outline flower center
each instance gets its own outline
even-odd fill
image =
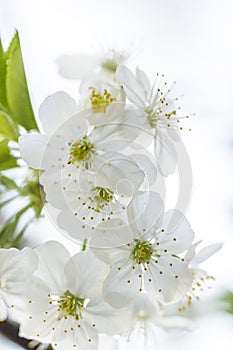
[[[157,124],[157,122],[161,119],[167,120],[168,123],[171,118],[177,114],[176,110],[172,110],[171,112],[164,113],[162,112],[164,111],[159,108],[156,110],[150,107],[149,107],[145,109],[145,113],[146,112],[148,116],[148,120],[151,128],[156,128]],[[167,126],[171,126],[168,124],[167,124]]]
[[[79,320],[81,316],[81,311],[84,306],[85,299],[74,296],[70,291],[66,291],[60,298],[59,303],[59,308],[60,314],[59,319],[66,316],[72,316]]]
[[[115,73],[118,65],[117,64],[113,58],[112,59],[110,58],[108,59],[107,60],[103,62],[102,67],[103,68],[106,70],[110,71],[111,72]]]
[[[105,89],[104,90],[103,94],[100,93],[93,89],[90,98],[92,106],[93,111],[97,113],[102,112],[104,112],[105,113],[107,108],[111,103],[116,101],[116,98],[112,97],[110,93]]]
[[[94,147],[94,144],[90,142],[87,135],[86,134],[83,138],[73,143],[70,148],[70,153],[69,164],[73,164],[77,162],[81,162],[85,160],[90,157]]]
[[[114,193],[111,189],[98,186],[91,188],[92,194],[91,200],[96,203],[96,211],[99,211],[103,206],[104,205],[110,202],[114,199]]]
[[[141,241],[137,239],[135,240],[136,244],[130,255],[130,259],[134,261],[138,264],[146,263],[146,262],[150,261],[151,257],[154,252],[152,245],[152,244],[146,241]]]

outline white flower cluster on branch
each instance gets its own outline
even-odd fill
[[[196,253],[196,247],[200,242],[194,243],[194,233],[180,208],[187,208],[189,190],[179,188],[187,194],[180,197],[183,205],[165,211],[165,177],[176,172],[182,177],[189,167],[180,135],[182,119],[187,119],[188,115],[182,115],[177,100],[172,91],[173,85],[169,85],[162,75],[157,75],[152,85],[144,72],[137,67],[135,76],[124,64],[125,56],[112,51],[106,58],[79,56],[64,56],[58,61],[61,73],[66,77],[80,80],[80,98],[78,103],[65,92],[57,92],[46,99],[40,107],[39,116],[43,131],[23,134],[19,140],[21,156],[30,167],[41,170],[40,181],[46,196],[45,206],[55,225],[79,247],[83,244],[83,250],[73,256],[58,242],[48,242],[36,248],[19,251],[15,249],[0,250],[0,283],[0,316],[3,321],[8,313],[12,319],[19,322],[21,336],[52,345],[54,349],[65,350],[76,349],[98,349],[98,338],[104,334],[127,338],[129,342],[141,330],[150,349],[156,327],[171,328],[194,329],[193,322],[181,316],[166,316],[167,305],[176,304],[180,312],[198,296],[198,291],[206,281],[213,278],[200,268],[199,264],[221,248],[221,244],[211,245]]]

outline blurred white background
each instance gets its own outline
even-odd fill
[[[43,99],[48,95],[58,90],[65,90],[73,96],[77,97],[77,83],[59,78],[55,61],[61,54],[79,53],[100,54],[112,47],[132,52],[129,66],[139,65],[152,77],[158,72],[164,73],[169,80],[176,80],[179,90],[185,94],[182,103],[185,110],[196,113],[195,117],[189,121],[192,132],[184,132],[183,137],[191,159],[194,179],[192,200],[186,213],[196,233],[197,239],[203,239],[208,244],[221,241],[225,243],[223,249],[206,264],[208,271],[216,277],[213,291],[207,292],[203,299],[196,308],[203,314],[198,320],[199,328],[191,334],[173,335],[166,335],[159,332],[157,337],[159,350],[180,349],[218,349],[231,350],[233,341],[232,329],[233,317],[214,311],[215,306],[213,300],[226,289],[232,289],[233,284],[232,267],[233,233],[233,131],[232,83],[233,79],[233,47],[232,43],[233,23],[232,19],[233,5],[231,0],[111,0],[0,0],[0,34],[4,44],[9,43],[16,27],[19,31],[29,86],[35,113]],[[44,221],[32,228],[28,236],[31,245],[52,238],[64,240],[49,222]],[[17,346],[4,342],[0,335],[0,348],[4,350],[17,349]],[[72,249],[72,242],[65,241],[66,245]],[[44,235],[46,228],[49,235]]]

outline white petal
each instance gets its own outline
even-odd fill
[[[124,332],[128,330],[130,324],[130,320],[131,316],[128,308],[122,308],[119,310],[114,309],[101,298],[103,297],[99,297],[90,301],[87,306],[86,310],[84,317],[89,320],[96,325],[96,328],[99,332],[107,334],[116,334]]]
[[[177,210],[168,210],[164,215],[162,225],[161,223],[161,228],[160,232],[157,236],[157,241],[158,239],[160,249],[167,249],[169,254],[178,254],[183,252],[191,246],[194,237],[194,233],[191,228],[190,224],[184,216],[184,214]]]
[[[78,349],[97,350],[98,342],[98,334],[95,328],[90,323],[86,321],[86,318],[84,314],[84,318],[79,321],[74,318],[68,317],[66,321],[63,317],[63,319],[57,322],[54,326],[55,330],[52,334],[52,342],[53,348],[60,350],[72,350],[76,347]],[[81,327],[78,328],[79,323]],[[66,333],[63,331],[66,330]]]
[[[67,263],[65,267],[65,274],[67,278],[67,286],[70,291],[74,294],[80,297],[88,298],[92,298],[97,296],[101,293],[103,280],[104,280],[109,270],[108,266],[96,258],[90,250],[81,252],[73,256]]]
[[[144,293],[141,293],[134,299],[132,303],[133,311],[133,318],[136,320],[140,319],[140,317],[143,317],[143,319],[150,319],[154,318],[155,319],[158,317],[159,313],[159,304],[154,299],[152,302],[152,298],[150,298],[149,294],[142,292]]]
[[[201,240],[198,241],[190,246],[190,247],[185,255],[185,261],[189,264],[192,260],[196,253],[195,254],[196,247],[203,241]]]
[[[20,152],[21,156],[25,162],[29,165],[29,167],[36,169],[43,169],[42,165],[42,161],[44,153],[45,152],[48,140],[47,136],[36,133],[29,133],[19,137],[19,142]]]
[[[137,165],[139,165],[142,170],[143,168],[144,175],[145,173],[145,178],[144,180],[146,185],[149,186],[153,185],[156,180],[157,176],[157,170],[155,165],[149,157],[142,154],[133,154],[130,158],[134,160],[135,161]]]
[[[173,141],[165,135],[165,132],[157,131],[157,134],[155,138],[154,145],[154,150],[155,158],[156,158],[160,173],[164,176],[168,176],[170,174],[174,173],[174,172],[176,168],[176,150]]]
[[[5,283],[1,286],[5,292],[13,294],[17,294],[23,289],[26,282],[31,276],[36,269],[38,265],[38,260],[36,255],[31,248],[24,248],[22,251],[12,248],[8,249],[0,249],[0,275],[3,282]]]
[[[136,77],[138,81],[139,81],[141,85],[144,88],[146,95],[147,98],[148,100],[151,92],[151,85],[149,80],[144,71],[143,71],[137,67],[136,70]]]
[[[193,280],[191,272],[183,262],[179,258],[171,257],[162,257],[157,259],[158,263],[152,262],[148,265],[148,276],[153,281],[149,282],[146,278],[145,281],[146,288],[151,295],[156,295],[157,298],[161,303],[166,304],[175,303],[181,299],[187,292],[190,288]],[[169,265],[172,264],[172,266]]]
[[[196,254],[192,260],[192,264],[195,265],[197,265],[201,263],[206,260],[214,254],[218,252],[222,247],[223,244],[221,243],[218,243],[214,244],[207,246],[201,250]]]
[[[104,125],[107,123],[118,122],[122,122],[126,119],[125,114],[125,104],[121,102],[116,102],[110,104],[105,112],[94,112],[90,107],[88,110],[88,116],[87,118],[91,125],[95,126]]]
[[[158,224],[163,214],[164,208],[164,204],[158,193],[152,192],[139,192],[134,198],[129,206],[128,205],[127,211],[129,223],[133,231],[141,236],[143,235],[151,229]]]
[[[51,343],[51,330],[55,323],[56,322],[57,306],[49,304],[50,299],[47,295],[51,292],[46,283],[41,280],[37,278],[31,278],[31,283],[26,286],[24,294],[24,301],[23,297],[20,306],[17,302],[15,306],[17,318],[13,318],[20,323],[20,328],[19,335],[26,338],[30,339],[34,339],[46,343]]]
[[[88,220],[83,221],[81,215],[76,216],[74,212],[72,211],[70,207],[67,206],[63,208],[62,209],[57,218],[57,224],[58,226],[63,232],[81,245],[82,245],[83,241],[91,236],[95,231],[92,227],[96,228],[94,227],[96,226],[91,226],[91,225]]]
[[[135,238],[130,228],[127,223],[120,219],[113,218],[113,219],[103,222],[96,227],[95,232],[92,238],[91,243],[91,247],[96,248],[104,249],[113,248],[120,248],[129,243]]]
[[[101,58],[97,56],[85,55],[63,55],[56,60],[57,65],[58,63],[59,71],[60,75],[64,77],[64,78],[73,79],[78,79],[82,80],[88,77],[96,67],[100,64],[101,60]]]
[[[64,293],[64,285],[66,280],[64,272],[64,267],[65,263],[69,260],[70,256],[69,252],[66,249],[63,245],[55,241],[50,241],[34,249],[37,254],[39,258],[39,267],[36,273],[36,275],[44,281],[50,287],[50,291],[54,293]]]
[[[112,151],[117,151],[121,150],[125,148],[134,141],[134,140],[138,135],[140,130],[131,125],[129,125],[119,122],[111,123],[97,126],[93,131],[90,136],[90,140],[95,144],[97,149],[105,152]]]
[[[100,259],[109,265],[113,265],[122,260],[127,260],[130,254],[130,248],[126,245],[132,242],[133,238],[133,234],[128,226],[122,222],[119,226],[119,220],[115,219],[111,220],[103,223],[96,228],[95,233],[92,238],[90,242],[90,247],[95,255]]]
[[[67,120],[78,112],[78,107],[76,103],[73,98],[64,92],[56,92],[56,93],[47,97],[41,105],[39,109],[39,117],[41,121],[44,130],[46,134],[51,135],[54,133],[56,129],[60,126]]]
[[[141,278],[137,277],[139,273],[137,267],[133,271],[131,262],[124,265],[124,262],[120,262],[112,268],[108,276],[104,283],[103,290],[103,296],[106,302],[108,302],[112,307],[116,308],[120,308],[126,306],[130,302],[137,296],[141,287]]]
[[[98,169],[98,182],[102,181],[102,186],[105,187],[111,188],[114,192],[124,196],[131,197],[137,191],[144,180],[144,172],[135,162],[129,158],[117,153],[106,153],[102,158],[103,165]]]
[[[124,89],[129,100],[133,103],[138,106],[143,107],[146,105],[146,96],[145,91],[142,87],[140,83],[135,77],[131,71],[125,66],[122,65],[117,68],[116,75],[116,79],[119,84],[123,85]]]

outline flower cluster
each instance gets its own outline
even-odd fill
[[[8,312],[12,318],[20,323],[20,335],[26,338],[52,345],[54,349],[64,350],[75,349],[97,349],[99,336],[103,334],[114,336],[127,336],[129,340],[142,329],[146,341],[154,338],[155,327],[193,329],[194,323],[181,316],[166,316],[165,310],[168,305],[176,304],[181,312],[198,296],[198,289],[213,277],[199,268],[199,264],[220,249],[221,244],[214,244],[195,253],[199,242],[194,243],[194,233],[183,212],[177,209],[166,210],[164,194],[164,179],[177,171],[181,174],[186,165],[177,162],[181,149],[180,121],[189,117],[181,114],[177,97],[173,97],[173,86],[166,82],[163,75],[157,75],[153,84],[142,70],[137,67],[135,75],[125,65],[125,56],[112,51],[104,58],[77,56],[73,57],[65,56],[58,61],[61,74],[80,81],[80,95],[78,103],[65,92],[57,92],[46,99],[40,107],[39,116],[43,130],[22,134],[19,139],[21,157],[30,167],[41,171],[39,180],[45,194],[47,212],[61,232],[72,239],[78,248],[83,245],[83,250],[73,256],[58,242],[48,242],[36,248],[23,250],[0,250],[0,273],[1,319],[5,319]]]

